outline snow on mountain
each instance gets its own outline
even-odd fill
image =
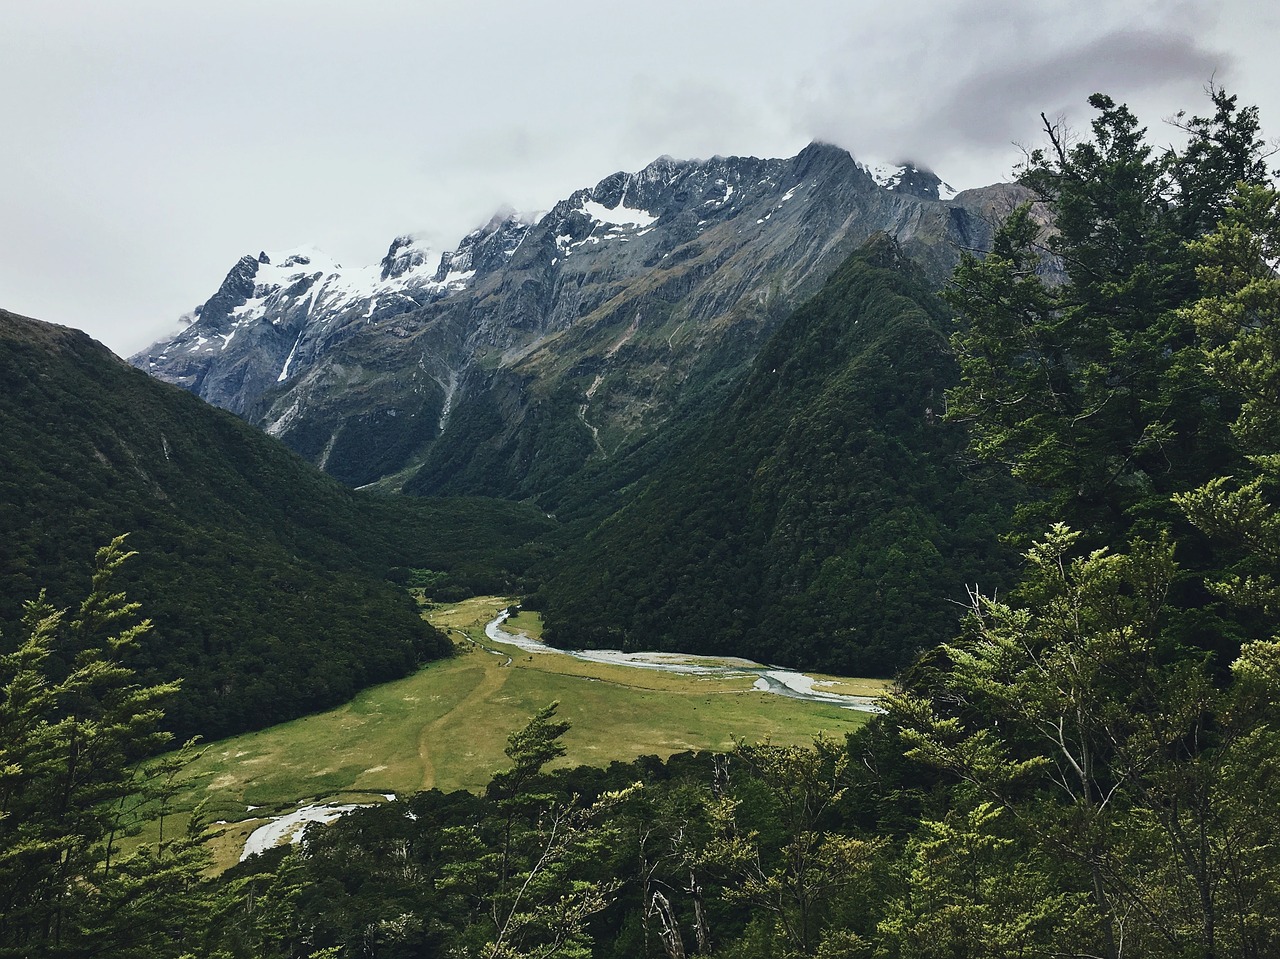
[[[862,167],[875,181],[882,188],[890,189],[895,186],[905,169],[904,165],[881,163],[862,163]]]
[[[868,162],[859,164],[882,188],[895,192],[906,192],[927,199],[946,201],[954,199],[960,192],[928,170],[919,169],[911,162],[893,164]]]
[[[229,310],[230,327],[219,334],[223,342],[192,345],[188,351],[225,349],[238,330],[269,316],[272,325],[285,325],[291,312],[301,305],[305,319],[323,317],[332,320],[358,305],[364,308],[364,316],[369,318],[386,298],[407,297],[409,290],[444,295],[460,286],[460,277],[451,275],[442,280],[436,280],[437,266],[431,263],[430,251],[417,245],[409,238],[398,238],[393,244],[394,266],[389,268],[387,259],[370,266],[346,268],[315,246],[305,246],[278,253],[261,252],[256,260],[251,295]],[[417,305],[416,298],[411,298],[410,306]],[[197,341],[205,339],[196,331]]]
[[[616,172],[534,216],[503,211],[439,255],[411,236],[396,237],[379,264],[349,269],[311,247],[241,258],[187,329],[132,357],[133,363],[253,422],[353,487],[435,465],[465,491],[480,489],[467,477],[490,476],[492,491],[525,493],[521,469],[541,470],[543,444],[605,454],[633,434],[659,428],[710,369],[722,377],[744,370],[761,338],[788,308],[812,293],[847,255],[876,231],[887,232],[933,276],[950,272],[958,247],[980,248],[989,241],[989,206],[1004,200],[975,191],[943,205],[952,191],[933,174],[909,164],[866,166],[841,147],[816,142],[791,159],[716,156],[704,161],[658,158],[638,172]],[[444,490],[435,478],[414,487],[426,493]]]
[[[314,245],[244,256],[236,263],[214,295],[194,311],[193,318],[182,330],[130,358],[134,364],[242,415],[254,398],[297,373],[300,362],[313,360],[335,338],[345,338],[359,325],[384,321],[469,289],[479,275],[501,268],[527,233],[532,219],[505,213],[464,238],[457,250],[436,254],[410,234],[395,238],[383,259],[374,265],[347,268]]]
[[[594,220],[614,228],[643,228],[652,225],[658,218],[652,214],[643,210],[631,208],[620,204],[614,208],[609,208],[602,204],[591,200],[584,200],[583,211]]]

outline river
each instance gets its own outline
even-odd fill
[[[625,652],[618,650],[565,650],[550,646],[526,636],[507,632],[502,627],[509,614],[505,611],[485,626],[485,636],[492,641],[531,653],[565,655],[585,661],[691,675],[732,678],[755,677],[754,689],[795,699],[839,705],[844,708],[869,712],[881,712],[873,697],[847,695],[817,688],[826,682],[796,671],[761,664],[737,657],[717,657],[678,653],[648,652]],[[500,650],[489,649],[494,653],[504,655]]]
[[[754,689],[796,699],[837,705],[852,710],[880,712],[874,697],[846,695],[817,688],[826,682],[799,672],[761,664],[737,657],[714,657],[679,653],[645,652],[630,653],[617,650],[561,650],[523,635],[510,633],[501,628],[509,614],[505,611],[485,626],[485,635],[492,642],[533,654],[552,654],[569,656],[583,661],[697,676],[731,678],[754,677]],[[305,826],[312,822],[326,823],[368,803],[327,803],[305,806],[287,815],[272,818],[248,837],[241,857],[241,861],[286,841],[298,842]],[[510,656],[502,650],[484,647],[491,653]],[[394,800],[394,794],[387,794],[383,799]]]

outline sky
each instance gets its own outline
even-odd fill
[[[792,156],[814,139],[839,144],[865,163],[913,160],[960,189],[1008,179],[1026,149],[1042,145],[1041,115],[1087,130],[1089,94],[1100,90],[1131,106],[1159,144],[1177,139],[1166,120],[1178,111],[1209,112],[1204,90],[1213,81],[1260,108],[1265,132],[1280,138],[1280,4],[1240,0],[653,0],[641,4],[583,0],[439,2],[435,0],[43,0],[0,7],[0,308],[85,330],[124,356],[177,329],[180,317],[211,296],[240,255],[314,245],[349,267],[376,263],[396,236],[410,232],[442,252],[501,208],[536,212],[618,170],[638,170],[656,157]]]

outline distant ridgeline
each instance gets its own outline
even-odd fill
[[[136,664],[146,681],[182,677],[183,690],[168,709],[168,725],[180,738],[198,733],[209,738],[277,722],[344,701],[364,686],[403,675],[421,662],[447,654],[448,640],[422,621],[409,595],[386,577],[407,578],[411,569],[448,570],[456,589],[514,590],[533,555],[530,544],[552,525],[542,514],[518,504],[479,500],[437,501],[373,498],[346,489],[276,442],[233,416],[131,368],[85,334],[0,311],[0,584],[0,635],[14,636],[23,605],[46,586],[56,607],[85,596],[95,550],[123,531],[139,556],[127,564],[118,583],[155,623]]]
[[[903,665],[916,653],[954,635],[965,583],[1002,581],[1011,559],[997,542],[1015,496],[1014,484],[965,457],[965,429],[942,421],[943,392],[957,383],[957,370],[947,345],[948,313],[892,239],[881,235],[847,260],[818,295],[781,323],[728,403],[688,424],[649,479],[633,483],[634,499],[603,522],[564,558],[531,603],[544,608],[548,640],[561,645],[672,649],[723,653],[847,674],[885,673]]]

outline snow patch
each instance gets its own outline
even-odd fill
[[[877,184],[883,188],[893,190],[901,181],[902,177],[906,170],[906,166],[895,164],[877,163],[873,164],[860,164],[865,171],[870,174]]]
[[[297,350],[305,331],[300,331],[277,379],[277,382],[284,382],[288,377],[290,367],[296,354]]]
[[[439,281],[440,285],[446,288],[455,290],[464,288],[470,280],[474,278],[476,272],[473,268],[472,270],[462,272],[456,271],[448,273],[442,281]]]
[[[875,164],[859,164],[863,170],[870,174],[879,186],[890,191],[896,190],[901,184],[904,177],[908,170],[912,169],[911,165],[879,163]],[[937,189],[940,200],[951,200],[960,192],[947,183],[939,179]]]
[[[621,204],[611,209],[595,201],[585,200],[583,206],[583,211],[594,220],[617,227],[629,227],[642,228],[651,226],[659,218],[646,211],[627,207]]]

